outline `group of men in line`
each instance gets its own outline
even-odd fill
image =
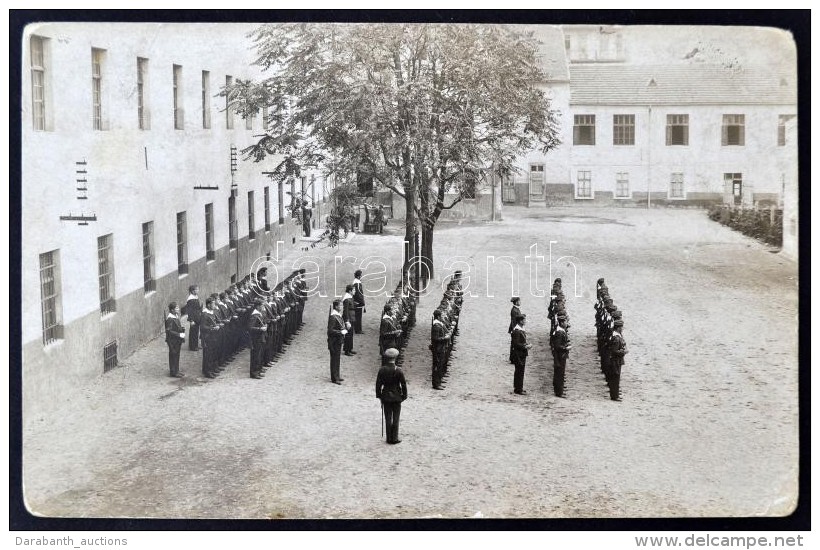
[[[456,271],[448,284],[439,306],[434,310],[431,328],[431,343],[429,348],[432,352],[432,387],[436,390],[443,390],[443,379],[449,377],[447,373],[451,355],[454,348],[454,338],[458,333],[458,323],[463,300],[463,290],[461,282],[462,271]]]
[[[601,363],[601,369],[605,376],[609,389],[611,400],[621,401],[620,384],[621,369],[624,363],[624,356],[627,352],[626,345],[623,335],[623,321],[621,312],[614,303],[609,293],[603,277],[597,280],[597,301],[594,307],[596,311],[595,319],[597,338],[597,345]]]
[[[548,316],[551,322],[550,337],[550,346],[553,358],[554,369],[553,378],[553,384],[554,392],[557,397],[565,397],[565,384],[566,364],[571,347],[569,335],[569,317],[565,305],[565,296],[562,289],[560,278],[556,278],[552,286],[550,302],[548,308]]]
[[[213,293],[202,302],[197,285],[191,285],[184,310],[190,324],[189,351],[198,351],[201,343],[202,351],[202,375],[208,378],[215,378],[236,354],[250,344],[250,377],[256,379],[262,378],[264,372],[283,351],[284,347],[293,335],[303,324],[303,313],[307,295],[307,286],[304,280],[304,269],[295,271],[272,289],[268,286],[267,271],[264,267],[256,274],[252,274],[220,293]],[[180,319],[181,312],[176,302],[171,302],[165,322],[166,337],[169,347],[170,377],[183,377],[179,369],[179,351],[185,338],[185,332]]]
[[[343,351],[346,356],[351,356],[357,354],[353,349],[353,334],[362,334],[362,316],[366,312],[364,291],[361,280],[362,270],[357,270],[354,274],[353,283],[346,285],[345,293],[342,299],[335,299],[332,303],[331,309],[329,313],[327,331],[328,347],[330,354],[330,374],[332,383],[340,385],[343,380],[340,373],[341,355]]]
[[[416,298],[406,281],[402,281],[395,289],[392,295],[384,305],[380,324],[379,347],[379,353],[382,365],[386,365],[388,361],[385,352],[390,349],[394,349],[400,351],[396,358],[396,364],[400,366],[403,362],[403,356],[402,352],[407,342],[410,333],[416,322]]]

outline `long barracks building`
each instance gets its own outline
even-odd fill
[[[184,301],[190,284],[199,284],[203,294],[220,291],[246,275],[255,259],[274,254],[277,240],[295,247],[302,232],[286,207],[293,193],[303,190],[321,205],[324,189],[304,178],[281,186],[265,175],[276,159],[262,163],[242,162],[240,151],[263,131],[261,117],[245,120],[226,109],[226,99],[216,95],[232,79],[255,77],[247,33],[253,26],[217,24],[55,24],[29,25],[24,35],[22,69],[22,311],[24,413],[59,396],[62,389],[99,375],[161,332],[169,301]]]

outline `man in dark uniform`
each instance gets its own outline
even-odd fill
[[[388,348],[384,355],[387,359],[387,364],[382,366],[377,374],[376,385],[376,397],[381,400],[386,427],[386,439],[388,444],[396,444],[401,443],[399,436],[399,424],[401,409],[401,404],[407,397],[407,389],[406,380],[402,370],[396,366],[395,362],[399,354],[398,350],[394,348]]]
[[[199,327],[202,304],[198,296],[198,285],[191,285],[189,288],[189,295],[187,299],[185,308],[188,320],[190,324],[190,328],[189,351],[197,351],[199,342]]]
[[[610,396],[612,400],[618,401],[622,400],[620,392],[620,379],[621,371],[624,361],[624,355],[628,352],[625,341],[622,334],[623,328],[623,320],[614,320],[612,334],[609,341],[610,371],[610,378],[609,382]]]
[[[347,333],[347,329],[341,313],[342,309],[342,304],[341,300],[335,299],[328,320],[327,334],[328,340],[328,346],[330,354],[330,363],[331,381],[335,384],[340,384],[344,380],[340,376],[340,359],[344,338]]]
[[[513,330],[512,337],[513,343],[515,364],[514,383],[514,393],[518,395],[523,395],[527,393],[523,388],[523,383],[525,371],[526,361],[531,344],[527,343],[527,335],[524,329],[526,321],[526,315],[522,314],[516,319],[517,323]]]
[[[248,327],[251,338],[250,363],[250,377],[254,379],[259,379],[263,377],[262,367],[263,365],[263,358],[267,328],[262,311],[263,307],[263,299],[257,299],[254,304],[254,309],[251,314]]]
[[[511,309],[510,316],[510,322],[508,332],[511,338],[510,343],[510,348],[509,359],[510,363],[514,363],[513,354],[512,334],[513,330],[517,323],[517,318],[522,314],[520,306],[520,297],[515,296],[510,299],[513,305]]]
[[[393,348],[398,349],[402,330],[394,321],[392,306],[388,302],[383,309],[383,315],[380,327],[380,354],[384,365],[387,361],[384,352],[388,349]]]
[[[201,341],[203,350],[202,373],[205,377],[211,378],[215,378],[216,374],[217,348],[219,325],[218,321],[214,313],[211,309],[213,306],[213,298],[210,297],[206,299],[205,306],[201,314]]]
[[[553,382],[554,392],[557,397],[564,397],[565,375],[566,363],[571,347],[567,331],[567,319],[565,315],[561,314],[557,315],[558,323],[555,329],[551,342],[554,361],[554,371]]]
[[[355,308],[354,332],[357,334],[362,334],[362,317],[365,310],[365,298],[363,290],[363,286],[361,281],[362,271],[357,269],[354,274],[353,288],[354,292],[353,296]]]
[[[446,363],[447,348],[450,342],[451,336],[441,319],[442,313],[441,309],[436,309],[433,313],[434,318],[432,322],[431,333],[431,343],[430,348],[432,352],[433,365],[432,366],[432,385],[434,390],[441,390],[445,389],[441,385]]]
[[[346,332],[344,340],[344,354],[347,356],[351,356],[357,354],[353,349],[353,332],[352,328],[356,313],[354,300],[353,296],[355,292],[353,285],[351,284],[346,286],[346,291],[342,299],[343,306],[342,315],[345,324]]]
[[[183,375],[179,370],[179,359],[181,347],[185,337],[185,332],[179,317],[180,310],[176,302],[171,302],[168,307],[169,312],[166,318],[165,323],[166,342],[169,348],[169,365],[171,377],[183,377]]]

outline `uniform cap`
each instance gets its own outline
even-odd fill
[[[516,296],[512,296],[514,297],[511,297],[510,301],[513,303],[520,300],[520,297]]]
[[[395,348],[389,348],[384,352],[384,356],[389,359],[394,359],[399,356],[399,351]]]
[[[624,324],[623,320],[619,319],[617,320],[615,320],[614,325],[616,327],[622,327]]]
[[[611,316],[615,319],[621,319],[622,317],[622,313],[621,311],[616,309],[616,310],[611,313]]]

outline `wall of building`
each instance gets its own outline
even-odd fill
[[[279,193],[276,184],[264,175],[276,159],[255,163],[238,159],[235,173],[231,173],[231,146],[241,151],[263,131],[258,117],[249,130],[238,114],[228,130],[224,98],[216,97],[226,78],[255,78],[245,36],[252,27],[244,25],[127,25],[42,24],[28,27],[23,49],[22,274],[24,406],[29,409],[58,395],[65,386],[103,373],[103,344],[116,340],[121,361],[140,345],[161,333],[165,307],[171,300],[184,301],[189,284],[198,283],[204,293],[224,290],[234,276],[240,278],[249,272],[253,260],[275,250],[275,241],[282,240],[287,247],[295,247],[301,232],[285,212],[284,224],[279,224]],[[64,335],[59,341],[44,345],[40,293],[39,254],[59,250],[60,309]],[[46,130],[33,128],[29,36],[33,34],[46,38]],[[116,312],[100,315],[97,237],[113,234],[113,275]],[[102,67],[102,130],[92,129],[92,48],[105,49]],[[143,288],[142,223],[154,221],[154,275],[157,290],[146,293]],[[137,56],[149,59],[145,94],[151,129],[139,130],[137,111]],[[176,213],[186,212],[189,274],[178,273]],[[182,66],[181,95],[184,112],[183,130],[174,128],[173,67]],[[215,260],[205,260],[205,204],[213,203]],[[229,249],[228,204],[233,182],[236,195],[236,215],[239,241],[236,250]],[[210,92],[205,103],[210,111],[210,128],[202,128],[202,70],[210,71]],[[77,162],[86,162],[87,200],[78,199]],[[254,191],[254,239],[249,239],[248,191]],[[61,215],[96,215],[86,226],[60,220]],[[265,232],[264,187],[270,187],[270,231]],[[194,190],[194,186],[219,187],[214,190]]]

